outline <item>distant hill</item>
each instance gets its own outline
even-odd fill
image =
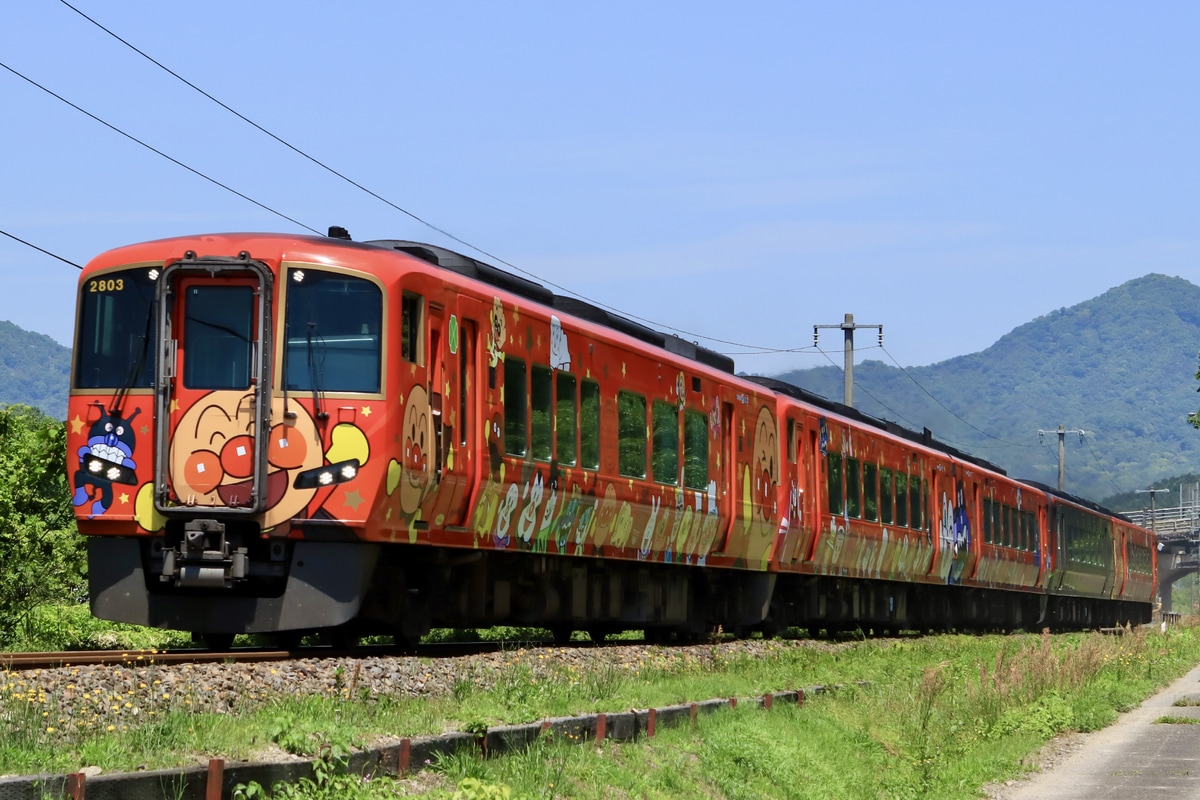
[[[0,320],[0,405],[24,404],[35,407],[55,419],[65,419],[72,351],[45,335],[27,331],[10,322]]]
[[[1200,348],[1200,288],[1181,278],[1152,274],[1111,289],[1095,299],[1042,316],[1011,331],[984,351],[905,371],[875,360],[855,365],[855,406],[860,410],[919,430],[926,426],[938,438],[996,463],[1013,476],[1057,484],[1057,433],[1038,438],[1038,430],[1086,430],[1085,437],[1066,436],[1066,490],[1095,500],[1146,486],[1164,477],[1200,472],[1200,434],[1185,417],[1200,408],[1199,384],[1195,378]],[[835,400],[843,396],[842,369],[824,367],[790,372],[777,377]]]

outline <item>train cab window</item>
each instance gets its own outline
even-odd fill
[[[416,364],[421,364],[423,351],[421,338],[423,310],[423,297],[406,293],[402,297],[401,348],[401,356],[405,361]]]
[[[504,362],[504,424],[505,451],[511,455],[525,456],[527,450],[527,441],[526,416],[527,406],[526,365],[523,360],[506,355]]]
[[[155,356],[154,340],[157,324],[154,312],[154,280],[160,270],[132,269],[107,273],[85,280],[80,287],[78,330],[75,346],[75,387],[82,389],[109,387],[147,388],[152,385]]]
[[[289,390],[327,392],[353,392],[378,393],[381,389],[383,299],[380,286],[365,279],[309,268],[292,268],[288,273],[285,319],[286,348],[283,368],[284,384]],[[419,325],[424,300],[417,296],[405,296],[403,303],[406,314],[412,306]],[[403,348],[420,344],[420,328],[410,332],[406,326],[402,332]]]
[[[530,434],[530,447],[532,458],[542,461],[550,461],[552,456],[552,431],[553,427],[552,406],[552,396],[553,384],[551,370],[546,366],[534,364],[531,372],[530,415],[531,419]]]
[[[828,473],[827,479],[828,509],[830,513],[837,515],[843,514],[844,508],[843,479],[843,467],[841,454],[829,452],[826,457]]]
[[[600,465],[600,395],[599,384],[585,379],[580,386],[580,414],[579,418],[580,436],[580,464],[584,469],[597,470]]]
[[[187,287],[183,329],[183,383],[190,389],[234,390],[249,389],[252,379],[253,322],[256,314],[255,290],[252,286],[208,285],[196,285]]]
[[[891,470],[886,468],[880,468],[879,472],[880,480],[880,522],[886,525],[891,525],[894,521],[893,506],[893,474]]]
[[[908,477],[906,473],[898,472],[894,474],[895,496],[895,511],[896,525],[903,527],[908,527]]]
[[[684,415],[684,440],[683,445],[684,469],[684,484],[686,488],[697,490],[707,490],[709,481],[708,418],[705,413],[694,411],[686,411]]]
[[[621,391],[618,395],[618,447],[619,473],[627,477],[642,478],[646,477],[647,427],[646,400],[643,396],[629,392]]]
[[[679,476],[679,417],[678,408],[675,404],[662,401],[654,401],[652,408],[653,417],[651,462],[653,479],[659,483],[674,485],[678,484]]]
[[[576,464],[576,442],[577,420],[576,378],[568,372],[559,372],[556,379],[555,418],[556,459],[560,465],[572,466]]]
[[[846,472],[846,488],[847,512],[851,517],[858,518],[862,517],[860,462],[855,458],[845,458]]]
[[[878,499],[877,466],[873,463],[868,462],[863,464],[864,520],[878,521]]]

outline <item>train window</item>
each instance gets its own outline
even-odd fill
[[[684,469],[684,485],[688,488],[698,490],[706,490],[709,482],[708,433],[708,418],[705,413],[694,411],[686,411],[684,415],[684,440],[683,445]]]
[[[579,422],[580,430],[580,456],[581,466],[586,469],[595,470],[600,466],[600,391],[597,383],[586,380],[581,383],[580,390],[581,397]]]
[[[526,383],[526,366],[523,360],[506,355],[504,362],[504,371],[505,449],[508,454],[523,456],[527,452],[526,423],[527,390]]]
[[[552,454],[552,431],[553,427],[552,414],[552,392],[553,386],[551,370],[545,366],[534,364],[531,373],[531,405],[530,448],[532,457],[537,460],[550,461]]]
[[[405,293],[402,300],[401,349],[401,355],[404,360],[419,365],[423,362],[422,355],[423,351],[421,338],[423,309],[423,298],[419,296]]]
[[[826,457],[828,469],[827,482],[828,504],[829,512],[836,515],[842,515],[844,510],[842,474],[842,459],[840,454],[829,452]]]
[[[864,512],[864,520],[878,521],[878,500],[877,467],[874,463],[866,462],[863,466]]]
[[[568,372],[558,372],[556,384],[555,418],[556,457],[559,464],[571,466],[576,464],[577,402],[576,397],[576,378]]]
[[[879,472],[880,478],[880,520],[884,525],[892,524],[894,520],[893,509],[893,502],[894,498],[893,491],[893,474],[891,470],[887,468],[880,468]]]
[[[155,351],[152,342],[156,334],[157,321],[154,312],[154,283],[151,275],[157,276],[158,270],[134,269],[109,273],[83,281],[79,302],[78,331],[75,350],[75,387],[83,389],[110,387],[147,388],[152,385]]]
[[[924,530],[923,508],[924,510],[925,490],[924,481],[916,476],[909,476],[910,506],[910,527],[914,530]]]
[[[646,401],[644,397],[630,392],[620,391],[618,395],[618,468],[621,475],[628,477],[644,478],[646,474],[647,430]]]
[[[661,401],[654,401],[652,408],[653,417],[651,462],[653,479],[659,483],[676,485],[679,478],[679,415],[677,405]]]
[[[798,433],[799,427],[793,419],[787,419],[787,452],[788,462],[793,464],[797,463],[798,457]]]
[[[901,527],[908,527],[908,477],[906,473],[898,472],[894,474],[895,496],[895,510],[896,524]]]
[[[982,519],[983,539],[984,543],[989,544],[993,544],[993,522],[992,518],[993,512],[993,501],[989,498],[985,498],[983,504],[983,521]]]
[[[862,517],[861,508],[861,488],[860,465],[859,460],[855,458],[845,458],[846,472],[846,482],[847,512],[851,517],[858,518]]]
[[[184,365],[183,380],[185,386],[196,389],[231,390],[247,389],[251,386],[252,370],[253,323],[255,316],[255,288],[248,285],[192,285],[186,290],[183,332]]]
[[[1012,547],[1015,539],[1014,533],[1015,523],[1013,516],[1013,508],[1008,505],[1003,505],[1003,512],[1004,527],[1003,532],[1003,545],[1007,547]]]
[[[1025,512],[1028,516],[1029,521],[1030,539],[1030,551],[1036,554],[1040,552],[1040,534],[1037,521],[1037,515],[1033,512]]]
[[[290,390],[326,392],[379,392],[381,385],[381,332],[383,300],[379,286],[371,281],[316,269],[293,269],[289,271],[285,316],[286,348],[283,367],[284,385]],[[402,303],[406,319],[402,332],[402,350],[419,345],[422,299],[418,296],[406,295]],[[415,319],[416,330],[408,329],[410,316]]]

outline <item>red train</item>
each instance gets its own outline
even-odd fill
[[[87,536],[91,607],[98,617],[199,633],[215,644],[242,632],[274,632],[287,641],[316,629],[351,636],[384,632],[409,640],[433,628],[533,624],[563,636],[641,628],[652,638],[799,626],[812,630],[1091,627],[1150,620],[1156,565],[1153,535],[1088,502],[1006,477],[1001,470],[944,445],[777,381],[736,376],[729,358],[614,315],[468,257],[431,245],[402,241],[353,242],[333,228],[329,238],[270,234],[223,234],[172,238],[114,249],[92,260],[81,273],[68,426],[68,462],[80,532]]]

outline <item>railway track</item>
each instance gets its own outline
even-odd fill
[[[389,645],[370,645],[347,649],[337,649],[326,646],[303,647],[292,650],[249,648],[234,648],[227,650],[189,649],[163,650],[88,650],[53,652],[26,652],[0,653],[0,671],[22,671],[79,666],[123,666],[235,663],[247,664],[286,661],[300,659],[326,659],[369,658],[387,656],[414,656],[432,658],[454,658],[533,646],[550,646],[543,642],[528,643],[488,642],[442,643],[423,645],[403,651]],[[587,648],[596,646],[588,642],[571,643],[571,648]]]

